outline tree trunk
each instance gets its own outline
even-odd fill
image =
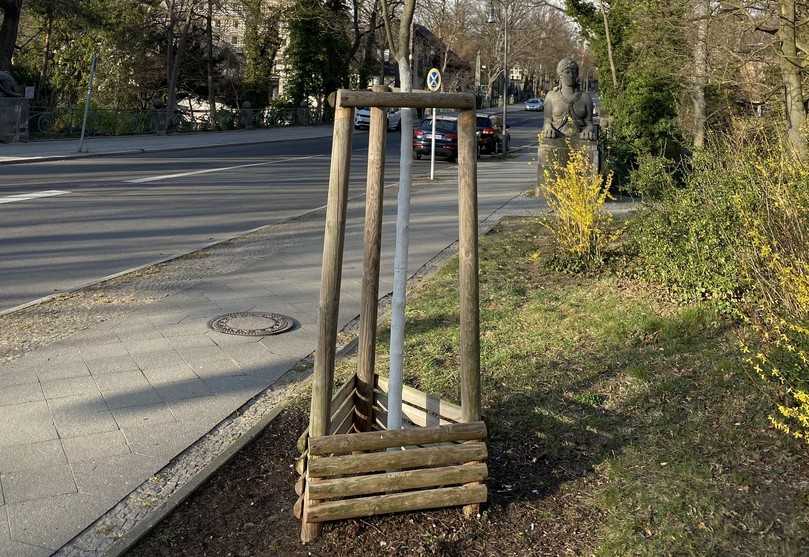
[[[804,107],[801,77],[802,67],[798,55],[796,41],[796,23],[795,0],[779,0],[780,23],[778,33],[780,44],[780,60],[781,72],[786,94],[786,114],[788,126],[788,138],[797,155],[803,160],[807,161],[809,153],[806,140],[802,133],[806,118],[806,112]]]
[[[172,49],[173,57],[169,60],[170,64],[167,95],[166,112],[165,132],[172,128],[172,123],[174,119],[177,103],[177,85],[179,70],[184,52],[186,40],[189,32],[193,17],[193,6],[189,5],[187,14],[176,47]],[[174,39],[173,34],[169,39]],[[171,44],[173,45],[173,40],[170,40]]]
[[[617,91],[618,87],[617,73],[613,57],[611,36],[609,26],[607,13],[603,1],[601,1],[600,6],[603,18],[603,22],[609,62],[613,86]]]
[[[213,77],[213,35],[212,30],[213,8],[213,0],[208,0],[208,8],[206,22],[207,50],[207,81],[209,109],[209,129],[216,129],[216,104],[214,92]]]
[[[695,148],[700,149],[705,145],[706,111],[705,90],[707,82],[707,38],[709,21],[708,16],[710,8],[710,0],[695,0],[694,14],[697,22],[696,38],[693,51],[694,72],[693,79],[693,90],[692,95],[694,115],[694,133],[693,144]]]
[[[0,8],[3,14],[3,21],[0,27],[0,71],[10,71],[12,59],[14,54],[19,27],[22,8],[22,0],[2,0],[0,3]]]
[[[368,27],[369,29],[366,38],[363,56],[363,63],[359,70],[359,85],[360,89],[365,88],[370,80],[373,70],[375,54],[375,41],[376,35],[375,31],[377,24],[379,0],[374,0],[373,7],[369,19]],[[384,57],[382,62],[384,65]]]

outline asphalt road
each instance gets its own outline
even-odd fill
[[[0,311],[61,290],[68,290],[102,277],[169,256],[179,254],[260,226],[281,221],[325,205],[329,170],[330,138],[136,155],[14,165],[0,167]],[[541,113],[511,112],[512,148],[524,148],[533,143],[542,119]],[[360,195],[364,189],[368,132],[358,130],[354,135],[350,196]],[[388,134],[386,180],[391,185],[398,177],[399,134]],[[428,174],[429,161],[413,161],[416,174]],[[480,165],[502,164],[498,158],[483,156]],[[438,161],[438,170],[455,167],[453,163]]]

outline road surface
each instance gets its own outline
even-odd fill
[[[182,253],[263,225],[279,222],[325,205],[329,170],[330,138],[167,152],[163,154],[148,154],[14,165],[0,167],[0,311],[166,257]],[[518,111],[511,113],[512,147],[518,149],[533,144],[542,120],[541,114]],[[364,189],[367,146],[367,131],[356,131],[354,139],[350,195],[361,195]],[[388,134],[386,183],[395,183],[398,175],[399,134]],[[429,170],[429,161],[413,161],[416,174],[426,175]],[[480,165],[502,164],[498,158],[483,156]],[[454,164],[439,160],[438,171]]]

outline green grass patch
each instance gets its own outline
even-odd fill
[[[545,531],[578,532],[574,551],[599,555],[732,554],[758,555],[799,554],[809,546],[809,469],[805,447],[772,431],[767,423],[768,400],[746,373],[736,349],[740,329],[707,304],[678,306],[662,301],[637,284],[612,274],[565,275],[544,265],[552,252],[545,230],[538,219],[509,219],[481,240],[481,357],[484,414],[490,429],[491,503],[487,516],[518,516],[531,525],[520,532],[528,551]],[[458,320],[457,260],[452,261],[414,290],[407,309],[406,383],[458,401]],[[389,330],[383,329],[378,345],[378,371],[387,373]],[[558,529],[554,522],[569,520],[570,516],[585,517],[593,523]]]

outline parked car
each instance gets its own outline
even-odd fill
[[[367,107],[361,107],[356,110],[354,118],[354,125],[355,129],[368,129],[370,126],[370,109]],[[388,109],[388,130],[396,130],[400,129],[401,123],[401,112],[397,109]]]
[[[502,152],[504,143],[507,147],[510,143],[510,133],[507,128],[503,133],[502,126],[502,121],[499,115],[478,114],[476,119],[479,153],[486,154]]]
[[[530,98],[525,103],[525,111],[544,111],[544,100],[537,98]]]
[[[456,160],[458,151],[457,117],[443,116],[437,116],[436,121],[435,148],[437,156],[441,156],[451,160]],[[414,153],[416,158],[420,159],[424,156],[430,156],[431,152],[432,134],[432,118],[424,118],[414,131],[413,144]]]

